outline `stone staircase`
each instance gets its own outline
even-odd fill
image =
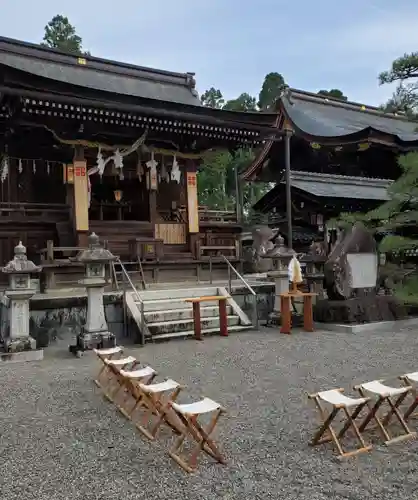
[[[146,343],[152,341],[154,342],[180,338],[194,337],[193,316],[192,305],[184,301],[186,298],[221,295],[229,296],[225,288],[211,286],[209,287],[179,288],[174,289],[138,291],[139,301],[134,291],[125,291],[125,301],[127,311],[138,327],[139,331],[143,330]],[[201,303],[201,315],[202,335],[218,334],[220,322],[219,323],[218,305],[216,301]],[[252,328],[251,322],[247,316],[231,297],[227,300],[228,330],[232,333]],[[142,321],[141,312],[143,307],[144,317]]]

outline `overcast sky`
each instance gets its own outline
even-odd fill
[[[352,100],[378,106],[392,94],[389,86],[378,87],[377,73],[388,68],[393,60],[404,53],[418,50],[418,0],[158,0],[66,0],[1,0],[0,35],[36,42],[42,41],[44,25],[56,14],[66,15],[75,26],[84,43],[84,48],[97,56],[153,67],[183,72],[195,72],[199,93],[212,86],[220,89],[226,98],[234,98],[242,92],[258,95],[264,76],[271,71],[281,72],[289,86],[311,91],[334,88],[339,88]]]

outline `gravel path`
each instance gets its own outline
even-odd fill
[[[193,399],[203,394],[220,402],[229,410],[229,416],[219,423],[219,434],[230,463],[225,467],[203,460],[197,473],[190,476],[181,471],[165,453],[167,443],[164,439],[155,444],[148,443],[102,398],[91,377],[98,365],[92,354],[79,359],[69,357],[64,350],[47,350],[44,362],[0,367],[0,449],[1,465],[0,482],[1,500],[122,499],[174,500],[249,499],[367,499],[392,500],[414,498],[418,478],[417,441],[405,442],[389,447],[377,446],[371,453],[339,463],[331,449],[326,446],[312,449],[306,445],[312,433],[315,415],[306,398],[306,392],[337,386],[350,388],[353,383],[383,377],[390,377],[417,369],[417,332],[405,330],[393,334],[353,335],[319,332],[314,334],[298,333],[292,336],[279,335],[273,328],[224,338],[212,337],[201,343],[190,341],[171,342],[128,351],[164,374],[185,383]]]

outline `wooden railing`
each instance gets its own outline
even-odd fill
[[[50,220],[56,221],[57,220],[62,220],[68,218],[70,207],[64,204],[40,203],[14,202],[0,202],[0,218],[18,219],[29,218],[38,218],[46,222]]]
[[[232,211],[210,210],[203,207],[199,207],[199,221],[208,223],[213,222],[220,223],[218,222],[225,223],[237,223],[237,216],[236,212]]]

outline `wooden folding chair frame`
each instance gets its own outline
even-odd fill
[[[101,379],[107,370],[109,366],[105,363],[105,359],[115,359],[116,354],[120,357],[123,353],[123,348],[119,346],[114,347],[116,348],[102,349],[94,349],[94,351],[100,361],[102,362],[102,366],[94,382],[98,387],[102,387],[101,383]]]
[[[125,408],[127,400],[129,396],[135,397],[133,393],[133,384],[140,382],[147,384],[151,383],[157,375],[157,371],[148,366],[141,369],[133,369],[129,371],[133,374],[137,373],[140,375],[134,377],[125,375],[126,371],[122,367],[118,373],[118,383],[114,391],[110,397],[117,408],[125,417],[129,419],[129,414]],[[126,393],[121,403],[117,402],[118,393],[122,390]]]
[[[332,405],[333,409],[329,413],[321,404],[321,393],[325,391],[320,392],[308,395],[309,399],[313,400],[322,418],[323,422],[311,441],[309,445],[314,446],[332,441],[336,447],[339,454],[338,458],[347,458],[361,453],[370,451],[372,446],[366,444],[355,421],[368,403],[369,398],[364,398],[363,402],[356,405],[351,413],[345,404],[336,404],[326,403]],[[351,427],[357,439],[362,447],[345,452],[340,441]],[[331,425],[334,420],[341,410],[345,413],[346,422],[341,429],[337,433]],[[345,389],[339,388],[333,390],[342,394]]]
[[[381,395],[373,392],[376,398],[373,404],[370,397],[368,403],[369,412],[359,427],[360,432],[364,432],[372,420],[374,420],[387,445],[415,437],[416,433],[411,431],[399,410],[399,407],[410,392],[412,388],[411,386],[405,386],[406,391],[400,394],[396,394],[392,395],[389,393]],[[388,426],[393,416],[395,416],[400,424],[405,434],[400,435],[395,437],[391,437],[387,429]],[[359,384],[354,387],[362,397],[367,397],[366,395],[368,391],[363,387],[366,384]],[[386,403],[389,407],[389,411],[382,418],[377,415],[378,410]],[[376,380],[376,382],[383,383],[385,380]],[[393,402],[392,398],[396,398]]]
[[[175,441],[173,446],[168,452],[169,456],[182,468],[187,472],[192,473],[197,469],[197,463],[198,455],[203,451],[221,464],[226,465],[226,460],[211,437],[210,437],[214,430],[221,415],[226,413],[225,409],[220,407],[212,412],[214,414],[206,429],[198,422],[199,414],[185,414],[176,410],[174,404],[173,409],[184,426],[180,435]],[[183,444],[188,435],[197,443],[190,455],[188,462],[181,456],[181,452]]]
[[[418,415],[414,413],[418,405],[418,385],[417,387],[418,382],[409,378],[410,373],[399,377],[404,384],[406,386],[411,388],[409,394],[411,394],[413,398],[413,401],[404,413],[403,417],[406,423],[411,417],[412,419]]]
[[[146,385],[141,383],[138,384],[141,395],[131,413],[131,417],[135,410],[143,409],[144,413],[139,423],[132,420],[139,431],[146,437],[151,440],[155,439],[162,424],[164,423],[173,430],[176,434],[180,434],[183,430],[183,426],[180,420],[176,418],[175,413],[172,408],[171,404],[176,401],[180,393],[185,387],[170,379],[158,384],[150,384]],[[151,426],[151,430],[146,427],[147,422],[151,420],[153,415],[156,416],[156,420]],[[168,389],[158,391],[152,390],[158,386],[164,389],[164,383]]]
[[[116,360],[114,361],[122,361],[122,359],[126,359],[127,362],[123,364],[117,365],[110,363],[106,363],[107,367],[108,379],[108,383],[104,388],[102,385],[103,392],[103,396],[111,402],[114,403],[114,397],[120,389],[123,382],[123,378],[120,374],[120,370],[124,370],[129,367],[133,370],[141,363],[135,358],[131,356],[127,356],[129,357]],[[109,387],[113,380],[116,384],[116,388],[113,392]]]

